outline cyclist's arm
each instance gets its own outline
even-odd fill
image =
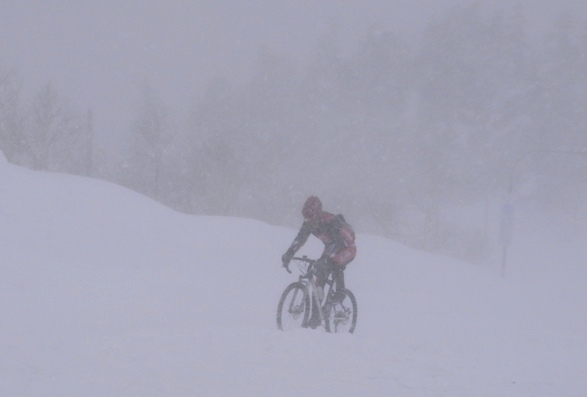
[[[285,254],[290,258],[294,256],[297,251],[305,244],[311,233],[312,229],[310,223],[305,221],[302,226],[298,234]]]

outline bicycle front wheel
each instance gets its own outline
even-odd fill
[[[301,327],[306,327],[309,315],[310,307],[310,302],[306,287],[302,282],[294,282],[285,289],[280,299],[277,310],[277,326],[279,330],[289,330]]]
[[[348,332],[353,333],[355,329],[357,321],[358,311],[356,300],[354,295],[349,289],[342,289],[337,292],[342,292],[344,295],[343,299],[338,303],[328,305],[329,309],[325,315],[325,328],[327,332],[340,333]]]

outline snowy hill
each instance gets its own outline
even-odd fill
[[[275,310],[281,291],[295,278],[280,268],[279,258],[297,232],[251,220],[180,215],[135,193],[108,183],[76,177],[30,171],[9,165],[0,157],[0,259],[0,396],[114,397],[119,396],[420,396],[584,396],[587,391],[587,325],[584,259],[583,253],[566,249],[565,242],[545,235],[539,245],[526,234],[513,256],[512,277],[504,280],[495,269],[485,269],[415,251],[387,239],[359,234],[359,255],[347,272],[347,286],[356,293],[360,310],[355,335],[329,335],[321,329],[280,333],[275,327]],[[317,256],[321,248],[314,240],[301,254]],[[546,259],[558,262],[550,267],[540,265]]]

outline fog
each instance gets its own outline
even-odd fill
[[[512,204],[516,210],[554,212],[571,228],[585,212],[586,136],[587,4],[583,1],[414,1],[223,1],[17,1],[3,1],[0,16],[0,145],[9,161],[29,168],[86,175],[119,183],[183,212],[248,217],[288,226],[297,225],[301,201],[309,194],[319,194],[333,211],[346,212],[360,231],[384,235],[417,247],[447,253],[475,263],[495,262],[498,251],[501,207]]]
[[[50,80],[78,104],[95,109],[98,124],[104,135],[125,132],[129,125],[138,89],[146,80],[157,87],[171,108],[178,112],[187,111],[195,98],[201,95],[207,81],[219,75],[242,82],[251,74],[256,53],[263,44],[275,48],[298,61],[304,62],[318,39],[332,24],[338,24],[344,43],[356,41],[370,25],[377,24],[383,29],[395,28],[400,24],[405,31],[412,35],[435,8],[412,2],[393,4],[387,1],[365,2],[314,2],[310,1],[291,3],[260,1],[245,2],[181,1],[160,2],[130,1],[79,2],[58,0],[50,3],[36,1],[4,2],[0,27],[2,35],[1,58],[5,66],[14,66],[22,72],[28,86],[36,87]],[[400,15],[410,15],[409,23]]]
[[[0,16],[0,65],[6,68],[16,68],[22,75],[25,85],[31,90],[50,81],[78,107],[94,109],[96,126],[101,136],[117,135],[128,131],[140,86],[146,81],[156,87],[170,109],[182,115],[189,111],[195,99],[201,96],[207,82],[218,75],[244,83],[250,76],[257,52],[261,46],[268,46],[299,62],[305,62],[321,36],[335,25],[341,43],[349,52],[369,28],[397,32],[416,46],[424,25],[456,5],[471,3],[465,0],[436,0],[300,1],[296,2],[248,1],[155,1],[133,0],[77,1],[57,0],[49,2],[34,0],[13,1],[3,0]],[[528,19],[528,28],[534,34],[544,32],[553,15],[570,10],[576,15],[587,15],[587,5],[581,0],[528,0],[516,2],[523,7]],[[486,8],[512,8],[515,2],[497,0],[480,2]]]

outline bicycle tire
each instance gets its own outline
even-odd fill
[[[279,330],[285,331],[300,327],[306,328],[307,326],[310,308],[310,301],[306,285],[301,282],[294,282],[286,287],[280,298],[277,309],[277,326]]]
[[[340,303],[332,306],[329,312],[325,314],[325,329],[327,332],[340,333],[348,332],[349,333],[353,333],[356,327],[358,315],[358,306],[354,295],[349,289],[342,289],[338,291],[344,293],[345,296]],[[341,315],[337,317],[338,313]]]

